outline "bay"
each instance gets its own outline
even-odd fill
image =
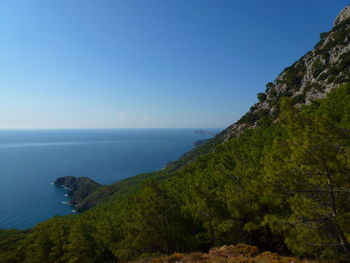
[[[167,162],[175,160],[192,148],[195,141],[209,138],[211,135],[195,134],[194,129],[110,129],[106,130],[0,130],[0,228],[11,228],[26,229],[55,215],[64,215],[72,213],[72,207],[67,204],[68,198],[63,188],[53,186],[52,182],[58,177],[67,176],[86,176],[102,184],[109,184],[140,173],[155,171],[165,166]]]

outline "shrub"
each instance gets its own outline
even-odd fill
[[[287,90],[283,92],[280,94],[280,97],[288,97],[292,96],[292,93],[289,91]]]
[[[318,80],[322,81],[326,79],[328,78],[326,77],[330,76],[326,73],[322,73],[322,74],[318,76]]]
[[[319,91],[323,91],[324,90],[324,86],[321,85],[317,83],[313,83],[310,87]]]
[[[315,78],[319,76],[320,73],[324,70],[324,66],[321,60],[319,58],[315,60],[312,66],[313,77]]]
[[[334,83],[338,84],[343,83],[349,82],[350,78],[346,76],[339,76],[335,79]]]
[[[311,90],[311,89],[315,89],[319,91],[323,91],[324,90],[324,86],[321,85],[317,83],[313,83],[305,87],[303,92],[304,94]]]
[[[196,252],[189,254],[185,256],[184,261],[187,262],[187,261],[190,262],[195,262],[199,261],[203,259],[203,253],[199,252]]]
[[[328,32],[324,32],[320,33],[320,40],[322,41],[328,36]]]
[[[251,124],[255,122],[257,118],[256,118],[255,114],[251,112],[247,112],[237,123],[246,123]]]
[[[277,97],[277,91],[274,89],[272,89],[269,93],[270,96],[274,98]]]
[[[322,54],[321,57],[323,60],[327,62],[329,60],[330,56],[331,55],[327,52],[326,52]]]
[[[303,78],[303,75],[306,71],[305,65],[302,63],[298,63],[293,66],[286,68],[284,73],[284,77],[283,79],[286,84],[291,87],[294,87],[300,85]]]
[[[260,103],[261,102],[262,102],[266,100],[267,95],[264,93],[259,93],[258,92],[257,97]]]
[[[267,91],[273,87],[274,87],[274,83],[270,82],[269,82],[264,86],[266,87],[266,91]]]
[[[340,56],[341,61],[339,65],[339,71],[342,71],[347,68],[350,67],[350,52],[345,53]]]
[[[175,263],[178,262],[183,259],[184,255],[181,253],[175,253],[171,255],[172,256],[167,257],[167,262],[171,263]]]
[[[271,100],[268,100],[268,104],[271,108],[277,106],[278,104],[276,100],[273,99],[269,99]]]
[[[255,110],[255,114],[256,120],[260,120],[261,119],[269,116],[270,110],[268,109],[260,109],[256,111]]]
[[[305,103],[305,98],[306,98],[305,94],[300,94],[295,96],[292,98],[292,102],[293,106],[295,104]]]
[[[303,260],[293,257],[289,257],[281,256],[275,253],[266,251],[267,252],[260,253],[257,247],[244,244],[239,244],[233,245],[219,247],[210,249],[208,253],[196,252],[190,254],[186,254],[176,253],[169,256],[162,256],[155,258],[141,259],[129,263],[308,263],[317,262],[311,261]]]
[[[334,82],[336,78],[336,76],[332,75],[327,78],[327,83],[329,84]]]
[[[347,36],[347,31],[345,30],[341,30],[343,31],[334,32],[333,37],[334,45],[341,44],[343,44]]]
[[[255,111],[258,107],[258,104],[253,104],[255,105],[251,106],[249,110],[251,111]]]
[[[333,66],[329,67],[328,71],[327,69],[328,74],[333,75],[338,75],[340,73],[340,69],[336,66]]]

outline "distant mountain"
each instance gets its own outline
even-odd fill
[[[216,135],[216,132],[210,131],[208,130],[198,129],[194,131],[195,134],[200,135]]]

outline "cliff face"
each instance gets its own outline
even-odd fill
[[[335,20],[333,29],[329,32],[320,34],[320,40],[313,50],[309,52],[292,65],[284,70],[274,81],[267,84],[265,92],[259,93],[258,96],[259,102],[252,106],[249,111],[238,121],[224,130],[219,136],[224,140],[239,136],[244,129],[256,127],[261,119],[265,117],[277,118],[278,110],[278,102],[281,97],[291,97],[294,104],[307,104],[316,99],[325,97],[332,89],[339,87],[340,84],[350,81],[350,5],[342,10]]]
[[[64,187],[69,190],[70,203],[75,206],[76,210],[79,212],[86,210],[95,205],[95,203],[88,201],[89,197],[95,192],[102,187],[102,186],[87,177],[81,177],[67,176],[65,177],[61,177],[55,180],[54,183],[55,185]]]
[[[350,6],[345,7],[340,13],[339,13],[334,22],[334,26],[336,26],[340,24],[342,22],[350,17]]]
[[[321,33],[319,43],[309,52],[302,57],[295,63],[281,72],[274,81],[266,84],[266,88],[264,92],[258,94],[258,100],[242,118],[228,127],[212,139],[196,147],[191,151],[185,154],[178,160],[168,164],[169,170],[175,170],[195,160],[197,157],[214,151],[216,146],[222,142],[237,137],[246,129],[255,128],[263,120],[267,118],[276,119],[279,112],[279,100],[283,97],[291,97],[294,104],[300,105],[305,104],[309,104],[313,100],[326,97],[331,90],[335,89],[345,82],[350,82],[350,5],[342,10],[336,18],[332,30],[328,32]]]
[[[74,192],[78,190],[82,187],[87,184],[96,185],[94,186],[98,186],[100,185],[87,177],[80,177],[68,176],[64,176],[66,177],[61,177],[56,179],[54,182],[55,185],[62,186],[66,188],[72,192]]]

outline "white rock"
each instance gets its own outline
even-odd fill
[[[338,15],[335,20],[334,25],[335,26],[339,24],[343,21],[348,18],[350,18],[350,4],[349,6],[345,7]]]

